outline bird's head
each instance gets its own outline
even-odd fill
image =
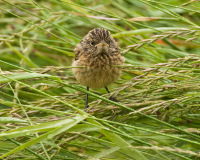
[[[117,42],[111,37],[110,32],[106,29],[100,28],[96,28],[92,30],[82,39],[81,44],[83,48],[83,49],[87,50],[90,54],[100,55],[107,54],[112,54],[114,52],[119,52],[119,48]]]

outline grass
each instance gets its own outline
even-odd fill
[[[123,1],[119,0],[115,1],[81,1],[73,0],[31,1],[1,0],[0,5],[0,88],[0,143],[0,159],[75,159],[79,160],[86,159],[128,159],[145,160],[149,159],[164,160],[175,159],[180,160],[184,159],[188,160],[199,159],[200,131],[200,100],[200,77],[200,55],[199,50],[200,38],[199,1],[189,1],[167,0],[163,1],[143,0],[133,1],[129,0]],[[86,91],[85,87],[77,83],[71,71],[71,64],[74,59],[73,49],[80,41],[83,36],[90,30],[97,27],[108,29],[118,42],[126,61],[122,68],[122,74],[118,81],[110,86],[111,94],[107,94],[104,89]],[[89,94],[90,107],[88,111],[84,110],[85,93]],[[119,102],[113,102],[108,99],[111,95],[116,96]]]

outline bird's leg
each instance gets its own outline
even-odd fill
[[[109,99],[116,102],[119,102],[117,99],[112,96],[109,98]],[[105,89],[106,89],[109,94],[110,92],[106,86]]]
[[[88,101],[88,94],[86,92],[86,100],[85,105],[85,109],[89,108]],[[89,91],[89,87],[87,87],[87,91]]]
[[[105,89],[106,89],[109,94],[110,92],[106,86]]]

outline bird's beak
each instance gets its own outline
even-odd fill
[[[108,50],[109,46],[104,40],[102,41],[98,44],[96,46],[98,50],[98,53],[108,53]]]

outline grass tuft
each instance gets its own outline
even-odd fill
[[[164,160],[175,159],[180,160],[184,159],[188,160],[199,159],[200,135],[200,54],[199,50],[200,38],[200,25],[199,14],[200,2],[196,0],[190,1],[167,0],[163,1],[143,0],[134,1],[130,0],[122,1],[94,1],[90,0],[84,1],[72,0],[33,1],[25,2],[17,0],[1,0],[0,5],[0,115],[1,130],[0,137],[0,159],[75,159],[79,160],[90,159],[127,159],[145,160],[149,159]],[[76,81],[71,70],[71,64],[74,59],[73,49],[80,41],[83,36],[90,30],[97,27],[108,29],[119,44],[122,53],[126,60],[122,68],[122,74],[118,81],[110,86],[111,93],[107,94],[104,89],[88,91]],[[89,94],[90,107],[87,111],[84,109],[85,93]],[[114,102],[109,100],[110,95],[118,98],[119,102]]]

